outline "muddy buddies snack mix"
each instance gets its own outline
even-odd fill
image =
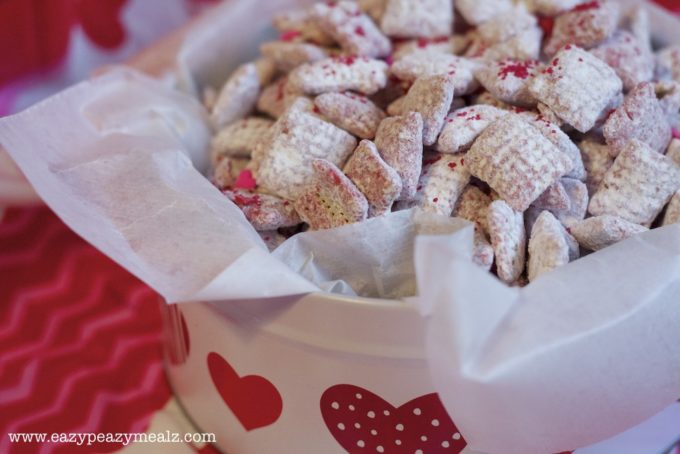
[[[438,215],[464,218],[475,225],[472,261],[509,285],[525,285],[580,257],[655,228],[680,221],[680,46],[653,50],[648,18],[642,7],[627,11],[615,0],[456,1],[446,0],[344,0],[323,2],[276,16],[275,25],[281,37],[261,45],[262,58],[241,65],[221,87],[205,87],[206,99],[216,130],[211,146],[212,182],[233,202],[272,248],[299,231],[335,228],[411,207]],[[453,28],[464,22],[464,34]]]

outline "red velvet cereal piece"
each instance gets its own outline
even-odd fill
[[[456,207],[454,211],[454,216],[465,219],[476,224],[484,232],[488,232],[488,208],[492,201],[490,196],[477,187],[472,185],[468,185],[460,196]]]
[[[671,224],[680,223],[680,191],[677,191],[671,199],[668,205],[663,219],[662,226],[671,225]]]
[[[494,250],[488,239],[486,237],[484,233],[477,228],[475,228],[473,248],[473,261],[474,263],[487,271],[491,269],[494,259]]]
[[[533,11],[544,16],[555,16],[559,14],[575,8],[583,4],[585,8],[587,4],[589,4],[591,0],[531,0],[530,3]]]
[[[374,217],[389,213],[392,206],[402,191],[402,183],[398,173],[382,159],[374,143],[363,139],[345,166],[344,172],[349,178],[364,195],[369,203],[368,216]]]
[[[454,55],[431,53],[423,52],[425,53],[412,53],[395,62],[391,67],[391,71],[393,75],[402,80],[412,82],[419,78],[424,76],[445,75],[452,79],[454,83],[454,90],[457,96],[462,96],[474,92],[479,86],[474,76],[474,72],[480,64],[468,59]]]
[[[469,183],[470,175],[464,164],[464,156],[443,155],[432,153],[428,153],[427,159],[424,160],[422,172],[418,184],[418,189],[414,201],[414,205],[421,207],[424,211],[450,217],[454,208],[463,191]]]
[[[658,153],[642,142],[633,139],[623,148],[610,169],[606,173],[598,191],[592,197],[589,206],[589,212],[595,216],[607,214],[617,216],[637,224],[648,225],[652,222],[677,190],[680,189],[680,167],[668,157]]]
[[[567,156],[558,149],[535,128],[516,115],[506,115],[497,120],[484,130],[474,143],[466,156],[466,164],[472,174],[484,181],[493,189],[515,210],[522,212],[533,202],[553,183],[572,169],[573,165]]]
[[[273,64],[260,61],[260,62],[242,64],[230,77],[221,89],[212,110],[211,117],[216,127],[221,128],[249,115],[255,107],[262,86],[267,84],[273,73]],[[265,68],[271,64],[271,68]]]
[[[586,183],[589,194],[594,194],[597,190],[606,173],[612,165],[614,161],[607,145],[601,143],[596,140],[590,138],[583,141],[578,144],[587,174]]]
[[[289,74],[289,83],[294,90],[314,95],[329,92],[355,91],[364,94],[372,94],[385,87],[387,82],[387,65],[384,61],[360,57],[345,56],[326,59],[310,64],[303,64]]]
[[[238,189],[236,190],[227,190],[223,193],[241,209],[247,219],[257,231],[263,231],[274,230],[283,227],[290,227],[301,223],[301,220],[296,211],[292,203],[278,197],[266,194],[255,193],[247,190]]]
[[[671,159],[680,167],[680,138],[674,137],[671,141],[668,148],[667,147],[666,155]]]
[[[582,247],[589,250],[597,251],[612,245],[618,242],[648,230],[649,229],[638,224],[630,222],[622,218],[610,215],[602,215],[589,218],[574,224],[570,228],[571,233]]]
[[[526,258],[526,235],[522,213],[514,210],[505,202],[500,199],[489,204],[488,219],[489,233],[495,256],[497,275],[503,281],[509,284],[517,280],[523,272]]]
[[[564,176],[581,180],[585,180],[586,176],[586,172],[580,152],[578,148],[573,142],[569,136],[560,129],[558,125],[548,120],[541,115],[536,117],[519,114],[527,121],[536,128],[552,143],[570,159],[573,165],[572,170]]]
[[[466,151],[476,139],[488,126],[499,118],[508,114],[508,112],[489,105],[472,105],[455,111],[448,115],[445,121],[437,143],[437,150],[442,153],[455,153]]]
[[[435,76],[425,76],[417,79],[407,94],[402,107],[406,112],[416,112],[420,113],[423,121],[423,141],[424,145],[429,146],[435,143],[444,123],[454,96],[454,83],[448,76],[442,75]]]
[[[577,47],[568,45],[555,56],[547,67],[531,81],[529,88],[532,94],[541,102],[548,106],[556,115],[582,133],[586,133],[594,126],[601,115],[607,112],[610,105],[620,94],[622,89],[622,82],[611,67],[584,50]]]
[[[624,90],[629,91],[642,82],[646,82],[651,81],[654,75],[654,68],[655,62],[652,53],[644,47],[635,36],[626,31],[619,30],[608,40],[589,52],[603,61],[613,68],[622,81]]]
[[[575,179],[567,178],[562,178],[560,181],[569,198],[569,208],[565,210],[561,210],[554,213],[563,225],[570,227],[573,223],[578,222],[584,219],[587,213],[589,198],[588,189],[585,183]]]
[[[479,25],[492,19],[496,16],[507,12],[513,10],[513,2],[510,0],[456,0],[455,5],[457,9],[466,21],[468,23],[472,25]]]
[[[568,244],[568,237],[571,237],[571,242],[574,242],[573,237],[569,234],[555,217],[548,211],[543,211],[536,220],[533,226],[528,247],[529,256],[527,268],[528,280],[532,282],[541,275],[549,272],[561,266],[568,264],[570,260],[570,248]]]
[[[324,59],[328,57],[328,53],[325,49],[313,44],[301,42],[272,41],[264,43],[260,46],[260,51],[262,55],[272,60],[280,71],[287,72],[304,63],[310,63]]]
[[[554,54],[563,47],[570,44],[586,49],[593,48],[612,36],[617,27],[620,13],[620,6],[616,1],[596,0],[577,8],[569,12],[559,15],[555,21],[552,33],[544,48],[545,53],[550,56]]]
[[[423,128],[423,122],[421,116],[416,112],[411,112],[402,116],[385,118],[381,123],[376,133],[375,144],[385,162],[397,171],[402,181],[402,191],[398,200],[405,200],[412,199],[415,195],[422,166],[423,146],[422,134]]]
[[[540,63],[535,60],[527,60],[503,59],[503,60],[491,62],[484,67],[478,70],[475,74],[477,79],[485,89],[489,91],[494,97],[506,103],[528,107],[532,107],[536,105],[536,100],[531,94],[528,89],[528,84],[538,71]]]
[[[611,152],[618,153],[630,139],[636,139],[647,144],[654,150],[658,152],[664,152],[669,144],[672,135],[670,126],[656,96],[653,85],[647,82],[637,85],[625,98],[623,104],[610,115],[604,125],[604,135]]]
[[[336,165],[342,166],[356,146],[357,142],[355,138],[345,131],[319,118],[312,113],[313,103],[305,98],[298,98],[274,125],[266,141],[260,142],[253,154],[253,159],[257,165],[256,179],[261,187],[268,192],[287,199],[295,199],[304,185],[310,181],[314,174],[310,161],[315,158],[323,158]]]
[[[309,9],[298,9],[277,14],[274,18],[273,23],[274,27],[283,34],[282,38],[289,40],[301,40],[313,43],[322,46],[328,46],[334,44],[334,40],[318,23],[312,13]]]
[[[567,192],[560,180],[558,180],[549,186],[531,205],[543,210],[547,210],[554,213],[560,211],[569,210],[571,207],[571,201]]]
[[[238,177],[243,169],[249,164],[250,159],[234,158],[222,156],[215,164],[215,168],[212,180],[217,187],[221,189],[226,189],[234,186]]]
[[[268,231],[262,231],[258,233],[264,242],[270,252],[274,250],[286,240],[287,238],[276,230],[270,230]]]
[[[302,190],[294,205],[301,218],[308,224],[312,230],[328,229],[362,221],[367,219],[368,203],[365,197],[350,180],[331,162],[321,159],[313,159],[312,164],[314,177]]]
[[[387,0],[381,21],[381,28],[385,34],[392,37],[411,38],[432,38],[452,34],[453,12],[453,0]]]
[[[356,2],[346,1],[316,3],[311,8],[312,13],[317,20],[320,26],[338,42],[346,54],[370,57],[385,57],[391,53],[391,42],[379,29],[370,17],[362,13]]]
[[[324,117],[337,126],[346,130],[363,139],[372,139],[381,121],[386,117],[385,113],[366,97],[348,92],[346,93],[327,93],[317,96],[314,102],[317,108]]]
[[[211,142],[211,158],[213,162],[218,161],[220,157],[224,156],[241,157],[249,157],[259,140],[266,136],[274,122],[268,119],[255,117],[249,117],[235,122],[219,131],[213,138]]]

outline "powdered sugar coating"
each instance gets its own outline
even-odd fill
[[[640,141],[631,140],[621,151],[611,168],[606,173],[598,191],[592,197],[589,206],[589,212],[595,216],[607,214],[617,216],[634,223],[648,225],[653,221],[673,195],[680,187],[680,167],[669,158],[656,152]]]
[[[453,0],[387,0],[381,20],[381,28],[386,35],[393,37],[416,38],[430,38],[441,36],[450,35],[452,31],[453,13]]]
[[[581,180],[585,180],[586,176],[586,172],[580,152],[578,148],[567,134],[562,131],[558,125],[546,119],[543,115],[535,116],[519,114],[527,121],[541,132],[544,136],[547,139],[569,158],[573,165],[572,170],[568,172],[565,176],[571,178],[575,178]]]
[[[487,127],[474,143],[467,155],[466,164],[473,175],[486,182],[493,189],[515,210],[522,212],[544,192],[553,183],[572,169],[573,163],[536,129],[516,115],[505,115]]]
[[[673,224],[680,223],[680,191],[677,191],[673,196],[666,209],[666,211],[661,225],[664,226]]]
[[[302,94],[291,89],[287,77],[282,77],[266,87],[262,91],[257,101],[257,110],[273,117],[277,118]]]
[[[638,224],[630,222],[622,218],[610,215],[602,215],[589,218],[574,224],[570,228],[571,233],[582,247],[593,251],[597,251],[607,247],[632,236],[647,231],[647,228]]]
[[[318,61],[328,57],[328,53],[325,49],[313,44],[301,42],[275,41],[264,43],[260,46],[260,52],[272,61],[280,71],[287,72],[302,64]]]
[[[491,18],[478,26],[475,33],[477,39],[484,45],[489,47],[495,44],[506,42],[526,31],[537,26],[537,21],[536,17],[528,12],[524,5],[519,4],[513,7],[505,8],[495,11]],[[478,5],[486,3],[477,1]],[[456,5],[460,8],[460,2]]]
[[[241,209],[247,219],[256,230],[261,231],[273,230],[284,227],[290,227],[301,223],[301,220],[291,203],[281,198],[266,194],[257,193],[239,189],[234,190],[227,190],[223,193]]]
[[[239,67],[229,78],[222,87],[213,107],[211,114],[211,118],[215,126],[219,128],[232,123],[249,115],[255,107],[262,86],[269,82],[261,73],[256,63],[247,63]]]
[[[395,61],[399,60],[410,54],[417,53],[450,54],[458,54],[461,49],[466,47],[470,40],[464,35],[457,35],[453,36],[444,36],[433,38],[419,38],[395,43],[392,56]]]
[[[469,184],[464,190],[458,200],[457,206],[454,211],[454,216],[462,218],[475,223],[484,232],[488,232],[488,208],[492,201],[490,196],[477,187]]]
[[[249,158],[252,151],[260,140],[267,135],[274,122],[268,119],[256,117],[248,117],[231,124],[218,132],[213,138],[211,142],[211,159],[213,163],[217,162],[222,156],[241,157]]]
[[[496,260],[496,266],[498,277],[503,281],[509,284],[517,280],[524,269],[526,257],[526,235],[522,213],[515,211],[505,202],[501,200],[496,200],[489,205],[488,218],[489,233]]]
[[[489,91],[494,97],[504,102],[527,107],[531,107],[536,105],[536,100],[531,94],[528,89],[528,83],[535,75],[538,72],[540,63],[535,60],[526,60],[505,59],[498,61],[490,62],[475,73],[477,79],[485,89]]]
[[[548,211],[543,211],[538,217],[533,225],[528,247],[529,257],[527,271],[529,281],[532,282],[538,277],[570,262],[568,239],[569,234],[555,217]]]
[[[402,181],[402,191],[398,200],[409,200],[415,196],[422,166],[423,146],[422,134],[423,124],[421,116],[416,112],[411,112],[402,116],[385,118],[381,123],[376,133],[375,144],[386,163],[396,170]]]
[[[316,3],[311,8],[312,13],[323,30],[336,40],[347,54],[352,55],[371,57],[385,57],[391,53],[391,43],[387,37],[383,35],[372,19],[361,11],[357,3],[349,1],[339,1],[337,2]]]
[[[665,114],[658,101],[652,84],[646,82],[638,85],[625,97],[623,104],[610,115],[604,125],[603,132],[611,151],[616,155],[625,144],[631,139],[637,139],[645,143],[656,152],[663,152],[667,147],[671,139],[671,128],[666,119]]]
[[[546,189],[531,205],[542,210],[547,210],[555,213],[561,211],[565,211],[571,209],[571,201],[567,192],[560,180],[557,180]]]
[[[587,213],[589,198],[588,190],[586,184],[578,180],[563,177],[560,181],[569,198],[569,208],[565,210],[560,210],[554,213],[564,226],[569,227],[574,223],[583,220]]]
[[[471,93],[479,86],[474,76],[474,72],[479,64],[471,60],[453,55],[422,52],[410,54],[397,61],[395,61],[391,68],[391,73],[399,79],[412,82],[419,78],[424,76],[445,75],[453,80],[454,84],[454,90],[457,96],[462,96]]]
[[[626,31],[618,30],[610,39],[590,51],[595,56],[603,61],[613,68],[622,81],[624,90],[628,91],[634,88],[638,83],[651,81],[654,74],[654,57],[635,36]]]
[[[233,186],[242,170],[244,170],[249,163],[249,159],[228,157],[222,156],[213,164],[215,167],[212,180],[217,187],[221,189],[225,189]]]
[[[422,173],[419,180],[417,191],[414,201],[414,205],[421,207],[424,211],[447,216],[451,215],[456,204],[463,191],[470,181],[470,174],[465,167],[463,156],[446,155],[430,153],[424,161]]]
[[[529,87],[532,94],[541,102],[547,105],[556,115],[579,131],[585,133],[593,127],[600,116],[607,111],[614,100],[621,94],[622,82],[612,68],[586,51],[574,46],[567,46],[556,55],[549,66],[532,80]]]
[[[603,42],[613,34],[617,27],[621,8],[617,2],[605,0],[595,0],[573,10],[560,15],[556,18],[551,36],[544,47],[546,55],[553,55],[561,48],[569,44],[588,49],[592,48]]]
[[[509,113],[493,106],[479,104],[457,110],[448,115],[446,118],[437,143],[437,150],[442,153],[458,153],[467,150],[477,138],[488,126],[499,118]]]
[[[318,23],[309,8],[304,9],[299,9],[280,13],[275,16],[273,20],[274,27],[286,37],[291,37],[316,44],[322,46],[328,46],[334,44],[333,38],[328,35]]]
[[[310,163],[313,170],[313,177],[302,190],[294,205],[301,218],[314,230],[327,229],[362,221],[366,219],[368,210],[368,203],[365,197],[354,185],[334,164],[322,159],[315,159]]]
[[[362,57],[335,57],[318,61],[314,63],[301,65],[290,73],[289,82],[292,88],[308,94],[314,95],[329,92],[355,91],[364,94],[372,94],[385,87],[387,83],[387,65],[384,61]]]
[[[473,254],[473,262],[488,272],[491,268],[494,260],[494,251],[492,246],[484,233],[482,232],[476,227],[474,235]]]
[[[317,96],[314,102],[321,114],[331,122],[340,127],[363,139],[372,139],[381,121],[386,117],[385,113],[366,97],[348,92],[345,93],[327,93]]]
[[[408,92],[401,108],[407,112],[419,112],[423,121],[423,143],[427,146],[434,144],[442,128],[453,99],[454,93],[454,84],[452,80],[444,75],[438,75],[434,76],[426,76],[418,78]]]
[[[338,166],[342,166],[356,146],[357,142],[353,136],[341,129],[317,117],[311,112],[313,104],[310,100],[299,97],[274,125],[267,140],[259,143],[252,156],[257,165],[256,177],[259,185],[268,192],[287,199],[295,199],[304,185],[314,176],[310,161],[315,158],[325,159]]]
[[[582,141],[578,144],[587,174],[586,183],[589,194],[594,194],[597,190],[606,173],[612,165],[614,161],[608,146],[591,138]]]
[[[364,195],[369,203],[368,216],[374,217],[389,213],[392,206],[402,191],[402,183],[398,173],[382,159],[374,143],[363,139],[345,166],[344,172]]]
[[[485,1],[473,0],[456,0],[456,7],[461,14],[470,25],[478,25],[491,19],[498,15],[512,10],[513,4],[511,0],[489,0]]]

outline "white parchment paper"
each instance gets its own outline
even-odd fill
[[[419,306],[429,323],[427,345],[432,376],[444,403],[473,450],[497,453],[550,453],[583,446],[619,432],[651,416],[680,396],[680,226],[671,226],[643,234],[545,275],[524,289],[510,289],[470,263],[473,229],[463,221],[408,211],[335,230],[297,235],[271,254],[239,210],[203,177],[210,130],[204,108],[194,99],[132,71],[120,70],[78,85],[18,115],[0,121],[0,141],[50,207],[78,233],[171,301],[220,301],[302,294],[321,290],[393,298],[414,294],[417,282]],[[270,31],[266,26],[272,11],[311,1],[277,0],[265,2],[229,1],[191,38],[180,55],[179,84],[193,93],[220,78],[216,71],[241,62]],[[663,36],[676,36],[678,27]]]

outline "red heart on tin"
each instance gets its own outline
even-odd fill
[[[339,384],[327,389],[322,396],[320,403],[322,415],[328,429],[340,445],[350,453],[368,452],[377,453],[421,453],[458,453],[465,448],[466,442],[447,413],[436,392],[415,398],[399,407],[395,407],[376,394],[357,386],[346,384]]]
[[[277,421],[282,411],[282,397],[276,388],[270,381],[259,375],[251,375],[240,377],[229,363],[217,353],[211,351],[207,358],[208,368],[213,382],[223,400],[246,430],[249,431],[270,425]]]

